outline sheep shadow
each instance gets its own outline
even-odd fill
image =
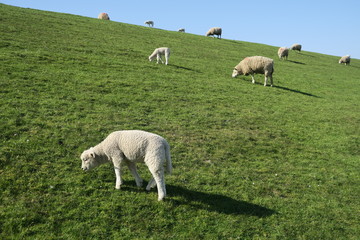
[[[296,61],[288,60],[287,61],[297,64],[305,65],[305,63],[300,62]]]
[[[321,97],[308,93],[297,90],[291,89],[286,87],[278,86],[275,85],[272,87],[277,88],[282,90],[289,91],[295,93],[303,94],[303,95],[317,98],[321,98]]]
[[[165,201],[170,201],[174,206],[183,205],[188,205],[195,208],[209,211],[227,214],[232,215],[244,215],[255,216],[261,218],[270,216],[276,213],[276,211],[267,208],[259,205],[250,203],[243,201],[234,199],[223,195],[218,194],[206,193],[187,189],[182,187],[171,185],[166,185],[168,197]],[[180,200],[171,198],[175,196],[180,197]]]
[[[320,97],[319,96],[304,92],[297,90],[292,89],[285,87],[275,85],[275,81],[273,87],[274,88],[276,88],[287,91],[300,94],[307,96],[318,98],[322,98]],[[263,87],[263,83],[259,82],[255,82],[256,85],[262,85]],[[268,84],[266,87],[270,87]],[[245,80],[243,81],[247,81],[249,80]],[[269,85],[269,82],[268,83]]]

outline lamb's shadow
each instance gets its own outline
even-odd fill
[[[190,71],[201,73],[200,71],[185,67],[172,64],[168,64],[168,66],[171,66],[176,68],[179,69]]]
[[[248,215],[260,217],[266,217],[272,215],[277,212],[273,210],[256,204],[249,203],[244,201],[238,200],[222,195],[218,194],[206,193],[197,191],[189,190],[179,186],[167,185],[166,187],[168,195],[168,199],[165,201],[169,201],[176,205],[188,205],[195,208],[221,213],[239,215]],[[172,196],[176,196],[180,197],[180,200],[172,198]]]

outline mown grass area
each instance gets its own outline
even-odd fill
[[[279,61],[276,54],[277,47],[232,40],[211,38],[71,15],[18,8],[0,4],[0,11],[0,72],[0,239],[357,239],[360,234],[359,185],[360,61],[353,59],[350,66],[338,65],[338,57],[303,51],[299,53],[291,52],[288,61]],[[168,197],[164,202],[157,202],[157,191],[146,192],[145,188],[137,188],[129,171],[124,172],[125,183],[120,191],[114,190],[115,176],[111,165],[102,166],[88,173],[82,173],[80,155],[82,151],[97,144],[111,132],[123,129],[140,129],[156,133],[166,138],[170,144],[174,169],[173,174],[166,177]],[[256,75],[257,84],[252,84],[249,75],[231,79],[232,69],[243,57],[261,55],[275,59],[274,87],[262,87],[263,75]],[[165,66],[146,60],[155,47],[171,47],[170,65]],[[150,176],[145,166],[139,165],[139,172],[146,181]]]

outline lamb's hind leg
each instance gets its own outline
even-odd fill
[[[169,52],[165,54],[165,64],[168,65],[168,61],[170,56],[170,53]]]
[[[158,200],[160,201],[164,199],[166,195],[165,181],[164,176],[164,171],[163,167],[157,167],[151,168],[153,167],[149,167],[149,169],[151,172],[153,176],[153,177],[152,181],[151,179],[147,187],[147,190],[149,190],[156,184],[158,192]]]

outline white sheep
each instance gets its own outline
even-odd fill
[[[210,28],[206,34],[206,36],[212,36],[217,35],[218,38],[221,38],[222,30],[220,27],[212,27],[214,28]]]
[[[302,45],[298,44],[294,44],[289,48],[292,50],[296,50],[300,52],[302,47]]]
[[[168,65],[168,61],[170,56],[170,49],[167,47],[162,47],[160,48],[156,48],[153,53],[149,56],[149,61],[152,61],[155,57],[156,55],[157,60],[157,64],[158,64],[160,60],[163,64],[164,63],[161,57],[164,56],[165,56],[165,64]]]
[[[288,58],[289,50],[288,48],[284,47],[280,47],[278,50],[278,55],[279,59],[286,59]]]
[[[110,20],[110,19],[107,13],[101,13],[98,15],[98,19],[106,20]]]
[[[153,27],[154,26],[154,22],[150,20],[147,21],[143,24],[150,26],[148,27]]]
[[[178,28],[178,32],[185,32],[185,29],[184,28],[180,28],[179,30]]]
[[[350,59],[351,61],[350,55],[346,55],[346,56],[341,57],[339,61],[339,65],[340,64],[344,63],[346,65],[350,64]]]
[[[146,188],[147,191],[156,186],[158,190],[158,201],[162,200],[166,196],[166,192],[164,174],[164,165],[166,162],[166,171],[170,174],[172,170],[172,165],[170,153],[170,147],[167,141],[161,136],[148,132],[137,130],[125,130],[123,131],[117,131],[112,133],[96,146],[84,151],[81,155],[82,165],[82,169],[86,171],[90,170],[102,164],[112,162],[114,166],[116,177],[116,183],[115,188],[120,190],[120,186],[124,183],[121,177],[121,170],[123,163],[125,163],[135,178],[136,186],[141,187],[143,181],[138,174],[136,168],[136,162],[144,162],[148,167],[153,177],[149,182]]]
[[[236,66],[235,67],[233,71],[232,77],[235,77],[239,75],[248,75],[250,74],[252,78],[252,83],[255,83],[254,74],[257,73],[263,74],[265,75],[265,79],[264,86],[266,86],[268,77],[270,77],[271,82],[271,86],[273,86],[273,80],[272,75],[274,71],[274,60],[266,57],[258,56],[253,56],[251,57],[247,57],[244,59]]]

